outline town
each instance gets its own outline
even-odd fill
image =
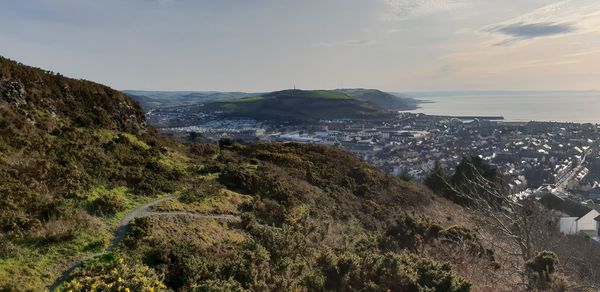
[[[562,232],[570,234],[584,232],[595,238],[599,235],[594,220],[599,215],[596,203],[600,203],[600,154],[599,147],[600,125],[550,122],[515,122],[505,121],[500,117],[461,117],[433,116],[409,113],[399,113],[395,119],[379,121],[367,120],[322,120],[317,123],[293,123],[277,121],[260,121],[249,119],[211,119],[211,115],[204,114],[197,119],[198,125],[162,128],[164,134],[191,141],[215,142],[225,138],[246,142],[270,141],[321,144],[345,149],[391,175],[423,181],[437,163],[448,173],[452,173],[464,156],[478,156],[504,174],[505,179],[513,194],[520,197],[533,195],[557,211]],[[160,120],[171,120],[173,114],[158,116],[150,111],[148,118],[158,124]],[[587,225],[576,221],[587,217]]]
[[[214,120],[193,126],[162,128],[163,133],[184,139],[214,141],[226,138],[248,142],[259,141],[273,141],[321,144],[340,147],[352,152],[373,165],[393,175],[407,174],[418,180],[424,179],[437,161],[450,173],[465,155],[476,155],[497,167],[506,175],[512,189],[516,192],[545,188],[552,188],[559,192],[570,190],[586,199],[600,199],[598,187],[599,170],[592,171],[597,166],[599,125],[587,124],[543,122],[507,122],[500,120],[490,120],[485,117],[445,117],[406,113],[401,113],[396,120],[382,121],[327,120],[314,124],[285,124],[244,119]]]

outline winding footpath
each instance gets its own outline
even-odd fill
[[[161,212],[153,211],[152,207],[170,199],[176,198],[178,195],[172,195],[151,202],[135,209],[129,212],[119,223],[113,239],[108,247],[104,251],[86,256],[74,262],[64,271],[60,275],[49,288],[50,292],[55,291],[58,286],[62,283],[73,270],[81,265],[86,261],[104,254],[113,250],[122,241],[126,234],[128,225],[133,219],[152,216],[190,216],[196,218],[204,218],[238,222],[241,220],[238,216],[222,214],[203,214],[188,212]]]

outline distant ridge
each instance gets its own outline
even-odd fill
[[[256,93],[232,92],[202,91],[152,91],[130,90],[124,90],[123,92],[138,102],[143,107],[144,111],[148,111],[160,108],[180,106],[191,105],[214,101],[223,101],[242,98],[247,96],[256,95]]]
[[[223,116],[252,118],[264,120],[284,120],[309,121],[323,119],[340,119],[349,118],[372,119],[389,117],[392,113],[375,104],[367,101],[356,99],[342,92],[322,90],[299,90],[283,90],[255,96],[251,96],[235,100],[207,103],[202,109],[215,112],[221,112]]]
[[[250,118],[263,120],[311,121],[325,119],[386,119],[401,110],[415,110],[419,102],[415,99],[399,96],[373,89],[354,88],[354,89],[318,90],[306,90],[292,89],[263,93],[225,92],[205,91],[201,92],[179,91],[174,92],[162,91],[146,91],[128,90],[124,92],[140,103],[146,112],[152,111],[163,116],[180,116],[182,111],[193,115],[194,112],[214,113],[221,117],[232,118]],[[179,118],[172,123],[162,119],[159,126],[163,127],[169,124],[176,126],[183,126],[194,122],[193,119]],[[168,114],[175,110],[178,114]]]
[[[269,93],[226,92],[212,91],[155,91],[133,90],[123,90],[123,92],[141,104],[145,111],[148,111],[159,108],[189,105],[219,101],[230,101],[251,96],[261,96]],[[400,94],[393,94],[374,89],[353,88],[355,89],[315,90],[313,91],[326,92],[334,92],[343,93],[355,99],[371,102],[383,108],[390,110],[412,110],[417,108],[419,101]]]

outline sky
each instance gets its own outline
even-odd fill
[[[171,90],[209,90],[261,92],[296,87],[305,89],[376,88],[388,91],[485,90],[600,90],[600,0],[549,1],[543,0],[204,0],[0,0],[0,55],[31,65],[62,73],[68,76],[96,81],[118,89]]]

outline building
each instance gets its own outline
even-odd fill
[[[553,210],[559,218],[559,228],[560,232],[567,235],[578,234],[584,234],[593,238],[598,237],[598,222],[597,218],[600,218],[600,213],[595,205],[586,205],[567,198],[562,198],[552,194],[546,194],[539,200],[543,205],[549,209]]]

